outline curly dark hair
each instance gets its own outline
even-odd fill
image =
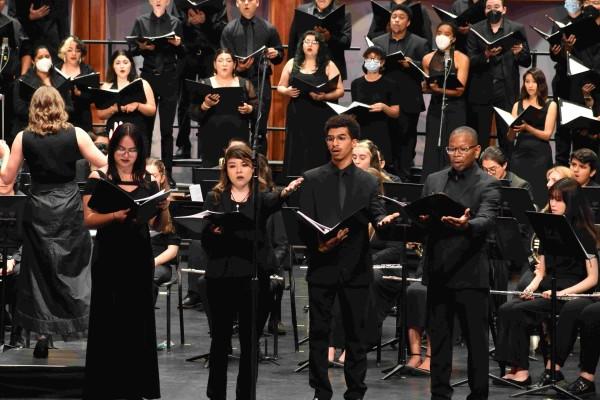
[[[293,71],[298,71],[302,66],[305,60],[305,54],[303,48],[303,43],[307,36],[314,36],[315,40],[319,42],[319,46],[316,59],[317,63],[317,69],[323,67],[327,66],[330,60],[328,47],[322,35],[318,32],[310,30],[303,33],[298,43],[295,54],[294,59],[293,67]]]

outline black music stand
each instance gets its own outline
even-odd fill
[[[207,180],[208,181],[218,181],[220,174],[221,169],[217,168],[207,168],[193,167],[192,170],[192,183],[199,184],[203,181]]]
[[[544,247],[544,253],[549,255],[570,257],[581,260],[586,260],[590,258],[578,237],[564,215],[559,215],[543,213],[525,212],[534,230]],[[551,388],[557,394],[576,400],[581,399],[577,396],[572,394],[562,387],[556,384],[556,373],[555,369],[556,363],[556,319],[557,307],[556,268],[552,268],[551,281],[551,360],[551,382],[541,387],[521,392],[511,395],[511,397],[518,397],[531,394],[542,393]]]
[[[525,213],[529,211],[535,211],[536,209],[531,198],[529,191],[523,188],[501,187],[501,202],[500,215],[504,217],[514,217],[520,224],[529,226],[529,221]]]
[[[0,352],[3,351],[5,343],[5,322],[4,318],[6,303],[7,263],[8,251],[11,249],[18,249],[21,243],[22,231],[22,222],[25,203],[27,196],[21,195],[15,195],[13,196],[0,196],[0,249],[2,252],[2,274],[0,277],[2,280],[2,284],[0,304]]]
[[[203,199],[206,199],[208,194],[218,182],[219,181],[207,180],[204,180],[200,181],[200,186],[203,197]]]
[[[426,374],[419,370],[407,366],[407,356],[410,352],[408,340],[408,323],[407,318],[408,308],[407,301],[408,273],[408,268],[404,267],[401,270],[401,295],[403,300],[401,305],[402,311],[402,322],[403,326],[398,335],[398,346],[397,363],[394,367],[381,371],[385,374],[380,380],[386,380],[400,372],[404,372],[408,370],[413,371],[417,374]],[[410,203],[417,200],[421,197],[423,185],[419,184],[405,183],[384,183],[384,191],[388,197],[398,201]],[[409,229],[414,227],[410,220],[403,217],[398,227],[401,231],[400,234],[403,242],[401,260],[406,260],[406,244],[409,237]],[[393,203],[388,201],[388,203],[395,205],[396,211],[400,208]]]

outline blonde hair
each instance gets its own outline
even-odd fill
[[[79,61],[81,63],[86,54],[85,46],[81,40],[76,36],[71,35],[64,39],[60,46],[58,50],[58,56],[61,60],[65,61],[67,51],[70,45],[74,43],[76,44],[76,48],[80,50],[81,54]]]
[[[157,182],[160,190],[170,190],[170,185],[167,178],[166,173],[166,169],[164,164],[161,160],[154,158],[150,157],[146,159],[146,166],[154,166],[163,177],[164,178],[162,182]],[[162,231],[162,233],[170,234],[175,233],[175,229],[169,210],[169,215],[168,222]]]
[[[53,87],[44,85],[38,88],[34,93],[31,100],[29,108],[29,122],[27,128],[28,130],[40,135],[45,135],[49,133],[56,133],[61,129],[66,129],[72,127],[68,120],[68,114],[65,109],[65,103],[59,92]]]
[[[552,172],[557,172],[560,176],[561,174],[561,178],[573,178],[574,176],[573,172],[567,167],[563,166],[555,166],[551,168],[546,172],[546,177],[547,179]]]

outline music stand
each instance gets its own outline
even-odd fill
[[[402,314],[402,322],[403,326],[399,333],[398,344],[397,364],[393,367],[382,371],[385,375],[380,380],[386,380],[400,372],[409,370],[419,371],[407,366],[407,356],[410,352],[408,340],[408,323],[407,319],[408,309],[407,298],[408,276],[408,268],[404,267],[401,271],[401,278]],[[423,185],[419,184],[405,183],[384,183],[384,191],[387,197],[400,201],[409,203],[417,200],[421,197]],[[406,260],[406,245],[408,238],[409,229],[413,227],[411,221],[403,218],[398,226],[401,230],[401,235],[403,244],[400,261]],[[397,211],[399,207],[394,205]],[[416,233],[412,231],[413,236]]]
[[[192,170],[192,183],[199,184],[203,181],[207,180],[208,181],[218,181],[220,174],[221,169],[217,168],[206,168],[194,167]]]
[[[18,249],[21,243],[22,231],[22,222],[25,204],[27,196],[21,195],[15,195],[13,196],[0,196],[0,249],[2,252],[2,274],[0,277],[2,280],[2,286],[0,302],[0,352],[3,351],[5,343],[5,319],[4,319],[6,303],[7,263],[8,251],[11,249]]]
[[[203,180],[201,181],[200,182],[200,187],[202,192],[203,198],[204,199],[206,199],[208,194],[218,182],[218,181],[207,180]]]
[[[591,208],[593,212],[594,217],[594,221],[596,224],[600,223],[600,186],[587,186],[582,188],[583,192],[586,197]]]
[[[525,212],[534,230],[544,247],[544,253],[549,255],[570,257],[575,259],[586,260],[590,258],[578,237],[564,215],[530,212]],[[559,395],[563,395],[575,400],[579,400],[581,398],[572,394],[562,387],[556,384],[556,344],[557,340],[556,333],[557,294],[556,283],[556,268],[552,268],[551,281],[551,360],[551,379],[550,383],[541,387],[521,392],[511,395],[511,397],[518,397],[543,392],[549,389],[553,390]]]
[[[526,215],[527,212],[536,210],[528,190],[522,188],[502,187],[500,188],[501,195],[501,216],[506,217],[514,217],[520,224],[529,226],[529,220]]]

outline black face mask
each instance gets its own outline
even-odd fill
[[[589,6],[585,6],[582,10],[582,15],[585,17],[598,18],[596,17],[600,16],[600,11],[593,6],[591,5],[587,5]]]
[[[501,11],[494,10],[489,12],[486,15],[487,20],[490,24],[494,24],[499,22],[501,20],[502,16],[503,15]]]

